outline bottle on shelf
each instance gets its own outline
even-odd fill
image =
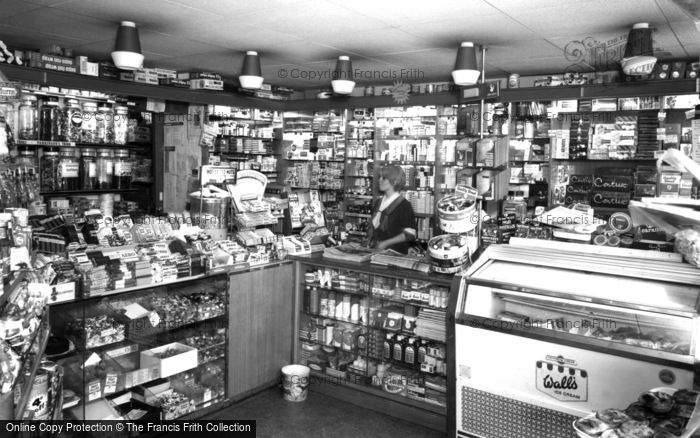
[[[328,292],[324,290],[323,289],[320,293],[319,304],[319,308],[320,316],[324,317],[328,317],[329,315],[329,309]]]
[[[424,363],[426,359],[428,345],[427,344],[424,340],[418,339],[417,344],[417,366],[421,367],[420,366],[420,364]]]
[[[406,343],[405,342],[405,337],[402,335],[398,335],[394,343],[393,348],[393,352],[392,357],[394,361],[398,363],[402,363],[403,361],[404,352]]]
[[[319,314],[319,292],[317,288],[316,287],[312,287],[310,291],[310,301],[309,305],[310,311],[311,314],[315,315]]]
[[[21,140],[38,140],[38,115],[37,100],[36,96],[30,94],[23,96],[18,112],[18,138]]]
[[[394,341],[392,334],[386,332],[386,337],[383,344],[383,355],[382,359],[387,362],[391,361],[392,357],[393,357]]]
[[[335,318],[336,316],[336,294],[333,292],[329,292],[328,295],[328,301],[327,299],[328,307],[328,315],[326,315],[330,318]]]
[[[416,364],[416,353],[415,338],[409,338],[408,342],[405,347],[404,354],[404,362],[408,367],[414,368]]]

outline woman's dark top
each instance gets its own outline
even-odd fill
[[[409,201],[400,196],[393,202],[381,213],[380,224],[378,229],[373,228],[372,221],[381,204],[381,199],[375,202],[370,220],[370,227],[369,234],[371,245],[374,246],[381,241],[392,238],[401,233],[407,228],[415,229],[415,218],[413,210]],[[394,245],[388,248],[407,255],[409,246],[407,241]]]

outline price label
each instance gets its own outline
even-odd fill
[[[160,324],[161,320],[157,312],[154,311],[149,314],[149,321],[152,326],[152,327],[156,327]]]
[[[116,392],[118,377],[116,374],[107,374],[105,382],[104,394],[110,394]]]
[[[101,382],[99,381],[94,381],[88,384],[88,401],[93,401],[98,399],[101,398]]]

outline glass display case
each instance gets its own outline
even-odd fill
[[[612,406],[622,406],[645,391],[657,387],[694,388],[698,338],[698,310],[700,294],[700,271],[680,261],[675,254],[593,247],[557,242],[535,242],[515,238],[510,245],[491,246],[464,276],[454,310],[456,323],[454,327],[456,360],[455,419],[456,435],[488,437],[575,436],[571,423],[575,417]]]
[[[90,298],[51,306],[52,339],[46,354],[64,367],[64,419],[100,420],[117,419],[144,420],[177,419],[226,400],[227,382],[228,275],[223,274],[200,279],[187,280],[167,285],[136,288],[105,297]]]
[[[452,277],[438,274],[431,275],[395,268],[326,260],[319,256],[294,256],[297,261],[298,331],[295,360],[310,367],[312,371],[311,389],[322,392],[331,389],[340,397],[337,385],[362,393],[369,399],[382,400],[368,403],[398,403],[401,418],[416,418],[426,415],[425,421],[443,430],[447,400],[447,372],[446,313]],[[355,398],[358,394],[348,394],[347,398]],[[334,385],[323,385],[327,381]]]

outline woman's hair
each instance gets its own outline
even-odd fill
[[[400,166],[393,165],[383,166],[380,170],[379,176],[389,181],[393,187],[395,191],[399,192],[405,187],[406,181],[405,174],[403,170]]]

